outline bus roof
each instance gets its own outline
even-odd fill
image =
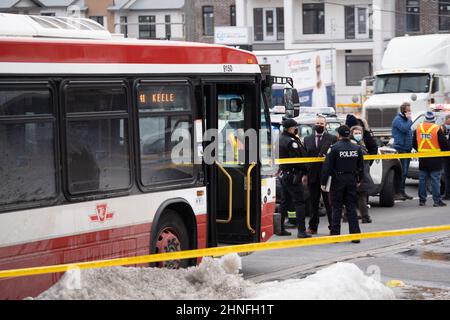
[[[101,73],[109,74],[114,73],[124,74],[129,73],[260,73],[260,69],[255,55],[247,51],[241,50],[226,46],[176,41],[156,40],[120,39],[109,37],[99,37],[94,39],[77,37],[73,30],[60,30],[59,37],[44,37],[37,35],[22,36],[10,35],[0,32],[0,74],[35,73],[72,73],[76,74]],[[2,29],[2,17],[8,14],[0,14],[0,30]],[[105,30],[91,31],[110,34]],[[79,34],[83,34],[82,30],[77,30]],[[66,32],[66,37],[61,36]]]

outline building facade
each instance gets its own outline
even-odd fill
[[[126,37],[145,39],[164,39],[185,40],[184,17],[183,7],[184,5],[184,0],[171,0],[159,1],[137,0],[115,0],[113,6],[108,7],[108,10],[114,14],[114,32],[121,33]]]
[[[185,0],[183,9],[185,17],[186,40],[191,41],[209,43],[214,43],[215,28],[221,26],[236,26],[236,11],[235,0]]]
[[[107,9],[114,4],[114,0],[84,0],[86,8],[85,16],[99,23],[105,27],[111,33],[115,32],[115,28],[114,24],[115,22],[114,13]]]
[[[85,17],[86,8],[85,4],[85,0],[0,0],[0,12],[8,13],[51,16],[64,16]]]
[[[396,0],[396,36],[402,36],[406,34],[411,35],[417,35],[441,33],[446,33],[450,32],[450,1],[446,0],[435,0],[431,1],[421,0]]]
[[[334,0],[329,2],[321,0],[237,0],[237,26],[251,26],[253,30],[253,49],[258,50],[333,50],[335,54],[331,65],[335,86],[335,100],[337,104],[350,104],[354,102],[360,102],[360,84],[362,79],[367,76],[371,76],[381,62],[381,58],[385,47],[390,39],[395,36],[395,2],[387,0]]]

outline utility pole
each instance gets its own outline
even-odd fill
[[[374,72],[381,69],[381,64],[384,51],[384,40],[382,28],[382,23],[383,17],[382,19],[383,0],[373,0],[373,40],[374,44],[373,53],[373,68]]]

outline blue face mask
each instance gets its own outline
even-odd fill
[[[450,125],[446,124],[445,126],[447,130],[450,130]]]
[[[358,142],[360,142],[362,139],[362,135],[361,134],[357,134],[353,136],[355,141]]]

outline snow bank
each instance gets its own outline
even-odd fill
[[[100,299],[104,300],[115,299],[163,300],[174,299],[180,300],[189,299],[215,299],[219,300],[240,299],[315,299],[393,299],[394,295],[391,289],[368,277],[355,265],[340,263],[320,271],[315,274],[304,279],[256,284],[244,279],[239,272],[242,266],[240,257],[236,254],[231,254],[218,259],[204,258],[202,263],[198,266],[187,269],[175,270],[148,268],[115,267],[111,268],[82,270],[77,277],[77,272],[68,272],[51,288],[35,299]]]
[[[394,292],[389,288],[372,278],[365,275],[355,264],[345,263],[338,263],[322,270],[304,279],[293,279],[280,282],[270,282],[259,284],[257,288],[251,289],[251,293],[252,299],[265,300],[365,300],[382,300],[395,299]]]
[[[175,270],[152,268],[115,267],[109,268],[82,270],[80,280],[74,278],[77,274],[69,271],[51,288],[37,297],[36,299],[84,299],[100,299],[104,300],[113,299],[164,300],[205,299],[215,299],[219,300],[247,298],[247,289],[253,284],[243,279],[239,272],[241,265],[241,259],[236,253],[216,259],[206,257],[199,266],[186,269]],[[68,289],[68,283],[70,288],[75,288],[80,281],[80,289]]]

